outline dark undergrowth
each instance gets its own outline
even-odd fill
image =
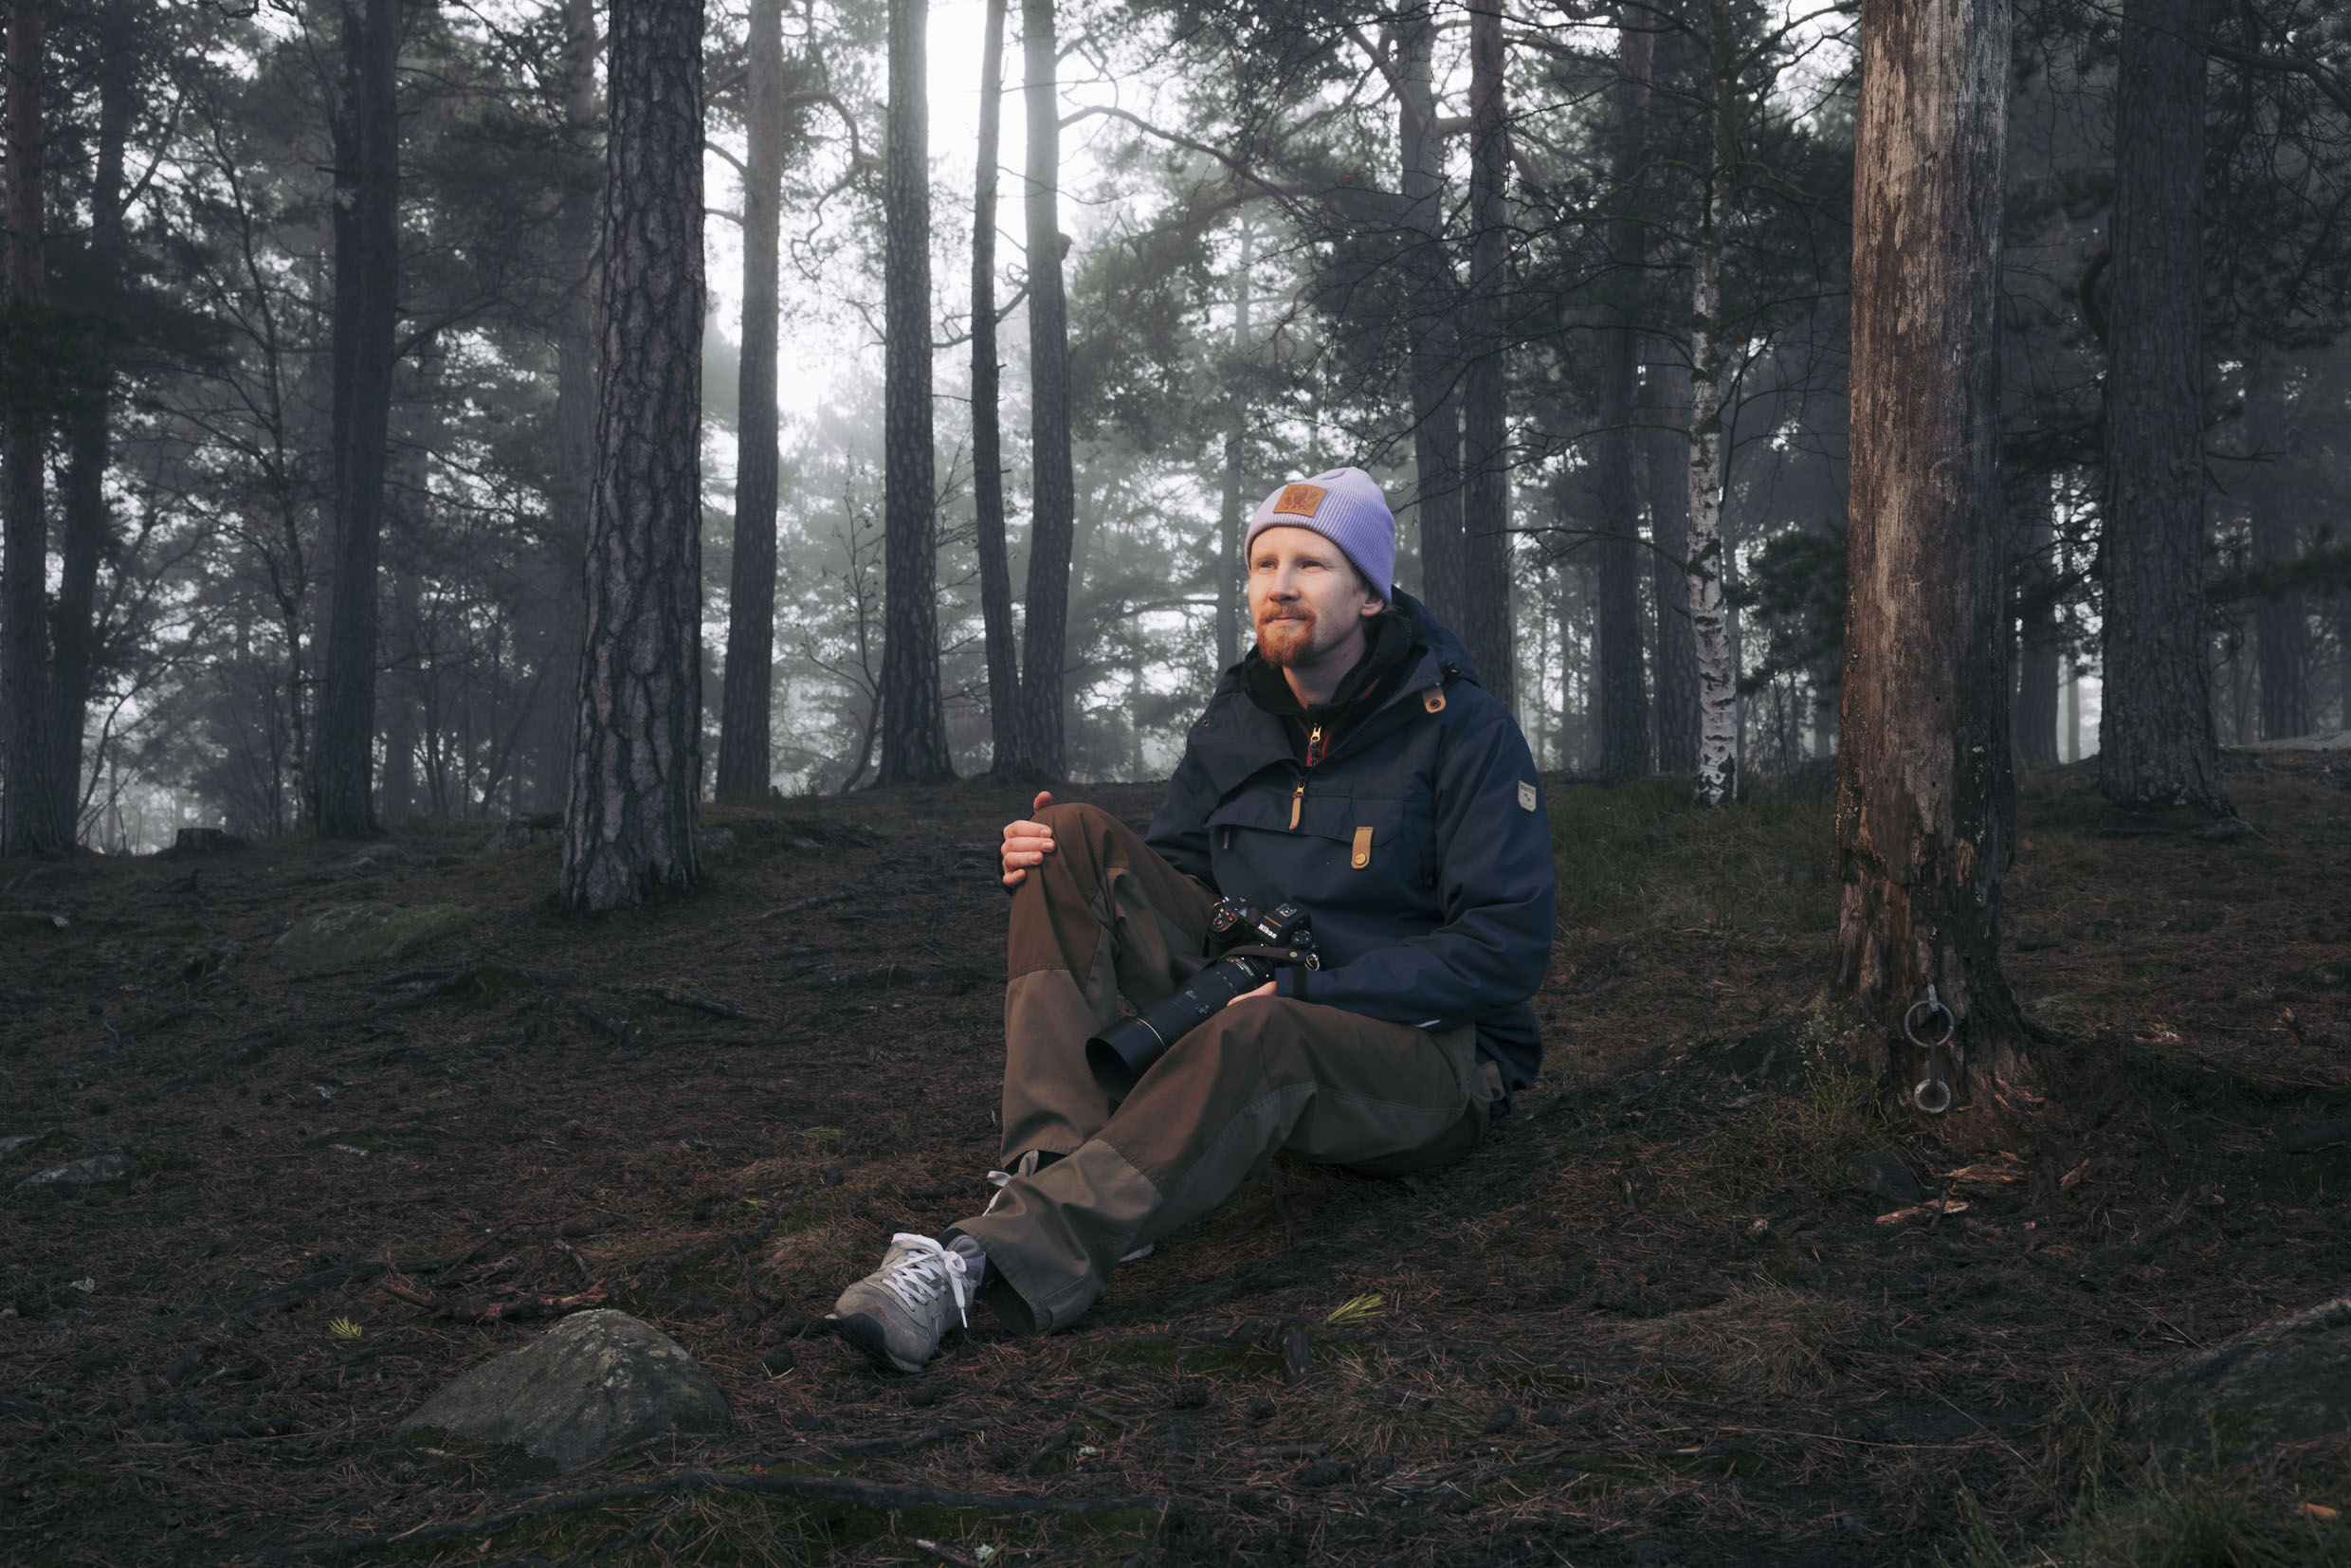
[[[0,1194],[0,1559],[13,1562],[885,1562],[2196,1565],[2344,1562],[2351,1484],[2342,1445],[2155,1468],[2117,1433],[2127,1388],[2197,1345],[2342,1290],[2351,1267],[2351,1149],[2288,1153],[2287,1131],[2351,1114],[2351,792],[2316,762],[2241,768],[2230,789],[2258,834],[2203,839],[2195,824],[2110,813],[2072,771],[2022,779],[2007,965],[2046,1042],[2031,1092],[1925,1122],[1818,1053],[1772,1053],[1820,986],[1835,913],[1826,780],[1763,781],[1731,811],[1696,813],[1677,785],[1555,786],[1561,932],[1543,993],[1550,1071],[1468,1160],[1403,1181],[1289,1165],[1133,1267],[1072,1333],[1023,1341],[983,1322],[919,1377],[877,1377],[813,1322],[899,1228],[937,1228],[983,1205],[994,1152],[1002,911],[992,845],[1026,793],[990,784],[716,811],[708,882],[689,899],[595,922],[553,914],[554,846],[494,849],[490,824],[412,823],[364,860],[354,846],[280,840],[198,860],[13,862],[0,867],[0,1134],[44,1135],[9,1158],[7,1186],[41,1165],[118,1150],[130,1174],[70,1202]],[[429,1390],[595,1301],[653,1320],[703,1360],[733,1416],[560,1476],[389,1433]],[[361,902],[470,906],[478,921],[394,961],[296,975],[271,956],[289,921]],[[1906,1205],[1868,1191],[1854,1157],[1888,1157],[1938,1204]],[[1072,790],[1139,822],[1156,789]]]

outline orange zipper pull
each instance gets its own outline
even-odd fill
[[[1300,824],[1306,786],[1303,776],[1298,783],[1293,794],[1289,823],[1289,829],[1295,830]]]

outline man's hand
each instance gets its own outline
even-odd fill
[[[1018,820],[1004,827],[1001,856],[1003,868],[1002,883],[1009,889],[1017,887],[1027,880],[1029,867],[1042,865],[1045,856],[1054,850],[1051,828],[1036,820]],[[1040,813],[1053,801],[1049,792],[1040,792],[1035,795],[1031,808],[1032,813]]]
[[[1260,997],[1268,997],[1275,994],[1276,982],[1269,980],[1252,991],[1236,995],[1226,1004],[1227,1008],[1241,1001]]]

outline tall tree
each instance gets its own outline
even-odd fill
[[[2297,446],[2298,419],[2286,395],[2285,378],[2272,352],[2257,351],[2249,358],[2246,418],[2248,433],[2271,449],[2258,454],[2245,483],[2249,533],[2254,560],[2274,570],[2288,565],[2302,553],[2294,511],[2278,480],[2278,458]],[[2300,587],[2285,586],[2257,599],[2253,611],[2262,737],[2276,740],[2309,734],[2315,723],[2306,669],[2309,643],[2307,608]]]
[[[1031,515],[1021,694],[1025,761],[1050,776],[1066,771],[1064,665],[1074,530],[1074,506],[1067,312],[1063,269],[1064,242],[1058,220],[1061,120],[1058,89],[1058,48],[1054,0],[1023,0],[1024,88],[1026,114],[1026,261],[1028,276],[1031,417]]]
[[[1832,985],[1877,1019],[1897,1020],[1933,987],[1954,1015],[1972,1068],[2010,1077],[2017,1026],[2014,998],[1997,967],[1998,894],[2013,850],[1999,486],[1996,313],[2011,19],[2008,0],[1865,0],[1855,161],[1847,632],[1837,812],[1840,907]]]
[[[577,696],[577,741],[566,811],[559,898],[571,909],[594,912],[640,903],[664,888],[686,889],[699,879],[698,810],[701,756],[700,605],[702,334],[705,291],[702,259],[702,0],[611,0],[609,16],[609,130],[597,317],[600,349],[592,498],[586,556],[586,634]]]
[[[754,0],[749,16],[746,96],[747,155],[744,170],[744,307],[738,380],[737,502],[716,792],[719,797],[764,797],[770,788],[772,681],[776,588],[779,429],[776,380],[780,302],[780,217],[785,139],[785,101],[782,0]]]
[[[1600,335],[1599,382],[1595,403],[1599,428],[1591,453],[1602,534],[1595,545],[1598,589],[1594,636],[1600,735],[1599,775],[1612,780],[1639,776],[1649,768],[1649,702],[1643,664],[1638,489],[1635,479],[1635,403],[1638,375],[1637,283],[1646,248],[1645,235],[1632,208],[1640,166],[1656,35],[1647,11],[1621,6],[1618,20],[1618,76],[1609,134],[1613,190],[1620,212],[1606,233],[1613,297]],[[1667,624],[1662,599],[1659,625]]]
[[[1696,771],[1699,747],[1699,695],[1695,636],[1691,621],[1691,581],[1684,564],[1690,555],[1687,427],[1690,417],[1690,378],[1686,365],[1672,361],[1651,364],[1649,418],[1661,428],[1648,432],[1643,443],[1647,467],[1653,593],[1656,610],[1655,694],[1657,765],[1662,772],[1686,776]]]
[[[2098,781],[2107,799],[2133,807],[2184,805],[2206,813],[2228,816],[2206,659],[2201,199],[2205,173],[2206,36],[2210,0],[2128,0],[2123,9],[2115,116],[2115,179],[2105,304],[2109,351],[2105,385],[2103,573],[2103,685]]]
[[[593,308],[602,191],[591,155],[600,129],[595,69],[600,49],[595,0],[563,0],[562,116],[570,158],[577,161],[582,175],[562,192],[553,224],[561,280],[567,291],[553,321],[556,396],[549,433],[546,628],[543,641],[548,701],[543,705],[535,795],[541,810],[562,810],[567,800],[575,746],[580,652],[585,633],[584,566],[595,458],[597,342]]]
[[[936,594],[936,519],[925,33],[929,0],[890,0],[888,27],[888,96],[884,189],[884,615],[879,784],[939,782],[954,776],[945,738],[938,644]]]
[[[2057,762],[2058,684],[2061,644],[2054,582],[2054,538],[2050,487],[2045,476],[2034,475],[2027,484],[2013,487],[2010,507],[2016,548],[2014,577],[2017,628],[2012,737],[2017,761],[2046,765]]]
[[[1505,48],[1500,0],[1476,0],[1469,12],[1470,105],[1471,314],[1475,349],[1465,369],[1462,405],[1466,476],[1462,520],[1464,599],[1456,627],[1486,689],[1508,708],[1515,705],[1516,665],[1512,633],[1506,325],[1508,307],[1508,216],[1504,201],[1511,151],[1504,84]]]
[[[53,412],[35,367],[24,364],[45,321],[44,87],[46,20],[43,0],[9,0],[5,57],[6,277],[11,365],[7,373],[10,394],[0,415],[6,422],[4,494],[0,494],[0,542],[6,547],[0,580],[0,697],[7,709],[5,797],[0,797],[0,854],[36,853],[64,842],[68,826],[58,817],[51,738],[46,583],[46,432]]]
[[[1466,613],[1467,583],[1462,533],[1463,487],[1458,311],[1460,287],[1447,244],[1444,147],[1435,89],[1434,57],[1439,27],[1435,8],[1426,0],[1405,0],[1395,19],[1397,129],[1404,211],[1405,269],[1412,281],[1406,315],[1415,474],[1414,507],[1420,538],[1423,598],[1435,618],[1451,627]]]
[[[105,7],[88,13],[96,33],[99,103],[96,155],[90,193],[91,230],[81,286],[94,304],[82,325],[83,388],[73,401],[66,428],[58,594],[52,610],[49,736],[53,749],[49,781],[56,793],[55,818],[63,837],[74,837],[81,809],[85,721],[100,654],[96,592],[100,562],[112,550],[115,530],[104,484],[112,447],[114,334],[121,316],[127,243],[125,157],[143,59],[138,19],[122,8]]]
[[[1723,382],[1721,279],[1726,238],[1730,185],[1736,173],[1734,35],[1727,0],[1710,0],[1707,34],[1707,125],[1699,229],[1691,246],[1690,401],[1686,483],[1690,614],[1695,645],[1699,697],[1698,800],[1717,807],[1738,794],[1737,661],[1724,587],[1729,562],[1722,529]]]
[[[397,63],[401,33],[401,0],[343,0],[340,41],[342,76],[331,127],[334,151],[331,447],[333,515],[332,572],[313,770],[316,827],[323,837],[360,836],[375,830],[373,798],[380,541],[397,322],[399,272]]]
[[[972,266],[972,402],[975,538],[978,560],[991,724],[993,773],[1012,774],[1022,770],[1018,654],[1012,611],[1002,461],[999,342],[995,283],[1001,127],[1003,43],[1009,0],[988,0],[984,30],[975,194]]]
[[[1223,470],[1213,593],[1216,606],[1217,670],[1220,674],[1239,658],[1239,623],[1245,579],[1241,565],[1249,410],[1246,367],[1250,347],[1251,275],[1255,231],[1246,218],[1241,227],[1234,279],[1232,348],[1234,371],[1227,379],[1228,414],[1223,445]]]

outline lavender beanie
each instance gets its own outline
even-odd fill
[[[1244,552],[1268,527],[1296,526],[1320,534],[1340,548],[1372,584],[1381,598],[1393,601],[1396,522],[1376,482],[1363,470],[1350,465],[1283,484],[1260,502],[1250,517]]]

